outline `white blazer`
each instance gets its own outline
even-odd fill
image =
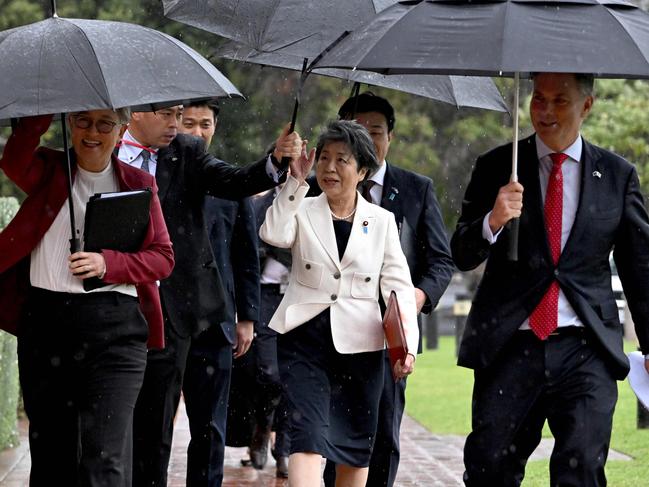
[[[392,213],[368,202],[359,194],[350,236],[341,262],[339,255],[330,210],[325,193],[315,198],[304,198],[310,186],[290,176],[267,212],[259,236],[270,245],[292,249],[292,266],[288,288],[269,325],[274,330],[283,334],[301,325],[330,306],[331,327],[334,346],[339,353],[354,353],[376,351],[385,348],[381,314],[378,302],[380,290],[386,303],[392,289],[397,293],[409,350],[415,356],[418,343],[418,332],[415,293],[406,259],[401,249],[397,228]]]

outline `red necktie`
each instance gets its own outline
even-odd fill
[[[562,218],[563,204],[563,185],[562,164],[568,156],[562,153],[554,153],[549,155],[553,163],[547,188],[544,210],[546,227],[553,263],[557,265],[561,251]],[[557,327],[558,313],[559,283],[555,279],[530,317],[530,327],[541,340],[545,340]]]

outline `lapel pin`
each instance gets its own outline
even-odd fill
[[[394,187],[391,188],[391,193],[389,196],[389,200],[392,201],[393,201],[398,193],[399,193],[398,188]]]
[[[597,171],[597,170],[593,172],[592,175],[593,176],[597,178],[601,179],[602,175],[599,171]]]
[[[366,220],[365,219],[362,223],[363,229],[363,233],[366,234],[368,233],[368,221]]]
[[[174,157],[171,158],[172,162],[176,162],[178,158],[174,156]]]

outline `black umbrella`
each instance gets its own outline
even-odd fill
[[[350,30],[388,6],[394,4],[396,0],[329,0],[323,1],[283,0],[163,0],[164,15],[171,19],[211,32],[246,45],[258,51],[271,52],[280,50],[295,55],[312,59],[321,52],[346,30]]]
[[[464,74],[490,76],[515,76],[515,90],[512,180],[517,180],[518,96],[518,77],[537,72],[593,73],[599,77],[624,78],[649,78],[649,15],[634,5],[622,0],[414,0],[400,2],[388,8],[344,38],[313,65],[320,67],[369,70],[385,74]],[[510,234],[513,238],[510,249],[512,260],[517,258],[517,219]]]
[[[241,96],[237,89],[211,63],[185,44],[163,33],[133,24],[106,21],[59,18],[52,0],[53,17],[43,21],[0,32],[0,119],[47,114],[61,114],[65,151],[68,158],[68,190],[72,194],[71,169],[68,147],[65,113],[86,110],[119,108],[128,106],[144,111],[177,104],[187,101],[212,97]],[[76,236],[72,198],[68,198],[72,231],[71,252],[79,251],[79,242]]]
[[[329,0],[325,1],[281,0],[162,0],[165,15],[169,18],[233,40],[261,52],[279,52],[299,57],[302,73],[296,95],[290,130],[294,130],[303,83],[308,75],[307,68],[309,60],[313,60],[345,32],[359,25],[364,21],[370,19],[387,6],[394,4],[396,0]],[[283,157],[282,165],[287,167],[289,160]]]
[[[312,73],[340,79],[355,83],[362,83],[396,90],[451,104],[459,107],[463,106],[501,111],[507,111],[508,108],[493,81],[488,78],[461,76],[435,75],[384,75],[369,71],[334,69],[316,69]],[[303,59],[281,51],[271,52],[260,52],[246,46],[230,42],[222,46],[216,51],[214,55],[228,59],[293,70],[301,70],[303,65]]]

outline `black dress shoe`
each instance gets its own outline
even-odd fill
[[[260,470],[264,468],[267,462],[268,454],[268,448],[270,436],[270,429],[266,430],[263,430],[259,428],[255,428],[251,442],[250,449],[250,459],[253,467]]]
[[[288,478],[289,474],[288,473],[288,456],[281,456],[277,458],[276,467],[276,478]]]

